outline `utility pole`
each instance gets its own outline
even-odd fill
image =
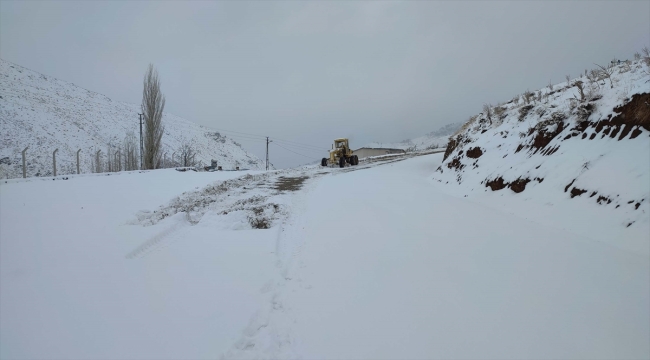
[[[143,113],[138,113],[140,121],[140,170],[144,169],[143,168],[143,144],[142,129]]]
[[[268,172],[269,166],[269,154],[268,149],[269,143],[273,141],[272,140],[270,141],[268,135],[266,138],[266,169]]]

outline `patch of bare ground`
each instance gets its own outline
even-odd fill
[[[576,179],[574,179],[565,187],[564,192],[567,192],[570,187],[572,186]]]
[[[571,198],[582,195],[583,193],[587,192],[587,190],[576,188],[578,187],[573,187],[570,193]]]
[[[450,138],[446,149],[443,157],[443,161],[444,161],[452,154],[456,147],[457,147],[458,143],[456,139]]]
[[[642,129],[650,131],[650,93],[644,93],[642,94],[636,94],[625,104],[617,107],[613,109],[616,115],[612,117],[611,114],[608,118],[593,122],[585,120],[578,123],[578,125],[571,129],[572,133],[566,136],[565,139],[582,134],[582,139],[589,137],[590,140],[596,138],[597,134],[601,134],[601,138],[608,136],[613,139],[616,138],[620,141],[626,138],[633,139],[642,134]],[[584,131],[592,128],[596,131],[590,135]]]
[[[532,148],[535,148],[535,153],[539,150],[545,147],[559,134],[563,131],[565,126],[563,119],[548,119],[550,120],[543,121],[539,123],[535,126],[534,130],[537,134],[533,140]],[[548,127],[556,125],[555,129],[551,131],[547,131]]]
[[[524,191],[526,186],[530,181],[530,179],[526,178],[524,179],[520,178],[510,183],[509,187],[516,193],[520,193]]]
[[[450,169],[462,170],[465,166],[460,162],[459,157],[455,157],[452,161],[447,164],[447,167]]]
[[[499,177],[495,179],[490,181],[486,181],[486,187],[490,187],[493,191],[497,191],[502,189],[506,187],[507,185],[502,177]]]
[[[512,191],[516,193],[520,193],[524,191],[527,185],[531,180],[528,178],[519,178],[509,183],[504,181],[503,177],[499,177],[493,180],[486,181],[486,187],[490,187],[493,191],[497,191],[509,187]],[[543,179],[540,179],[539,182],[543,181]]]
[[[612,123],[616,124],[620,123],[625,125],[632,126],[638,125],[650,131],[650,105],[650,93],[644,93],[642,94],[635,94],[629,102],[624,105],[616,107],[614,111],[619,114],[610,120]]]
[[[303,184],[305,180],[309,178],[308,176],[299,176],[297,177],[279,177],[275,184],[275,189],[279,191],[296,191],[301,189]]]
[[[470,158],[476,159],[483,155],[483,152],[480,147],[474,147],[474,148],[467,150],[466,155]]]

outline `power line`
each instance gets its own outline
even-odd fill
[[[280,143],[288,147],[294,148],[298,150],[304,151],[308,151],[320,153],[327,152],[327,150],[326,149],[316,148],[310,148],[298,145],[283,143],[274,139],[272,140],[279,143]]]
[[[216,130],[222,132],[229,132],[246,135],[260,138],[264,139],[267,137],[263,135],[241,132],[236,131],[221,129],[209,127],[212,128],[214,130]]]
[[[286,148],[282,146],[277,143],[272,143],[288,151],[301,156],[308,158],[312,160],[319,160],[313,157],[298,153]]]
[[[241,135],[224,135],[227,137],[233,139],[241,139],[249,141],[263,142],[267,140],[262,139],[249,137]]]
[[[324,148],[312,145],[306,144],[301,143],[293,141],[285,140],[273,137],[274,140],[286,143],[293,145],[294,144],[301,145],[306,147],[310,147],[316,149],[318,149],[322,151]]]

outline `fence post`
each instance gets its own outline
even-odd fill
[[[58,152],[58,148],[54,150],[53,155],[53,170],[54,176],[58,175],[56,173],[56,152]]]
[[[79,154],[81,150],[82,149],[79,149],[76,154],[77,166],[77,174],[80,174],[80,159]]]
[[[23,174],[23,178],[26,178],[26,158],[25,154],[28,148],[27,146],[22,152],[22,156]]]

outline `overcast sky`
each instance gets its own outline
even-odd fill
[[[516,94],[562,81],[567,74],[573,76],[611,60],[631,58],[635,52],[650,44],[650,1],[232,1],[0,1],[0,57],[39,72],[65,80],[120,101],[141,103],[142,78],[149,62],[158,68],[166,101],[166,110],[191,121],[214,128],[275,137],[328,149],[335,137],[350,137],[353,149],[372,141],[390,142],[420,136],[449,123],[463,121],[480,111],[483,104],[510,100]],[[288,146],[300,156],[271,144],[271,161],[281,168],[325,157],[327,153]],[[258,156],[264,159],[264,143],[233,137]]]

